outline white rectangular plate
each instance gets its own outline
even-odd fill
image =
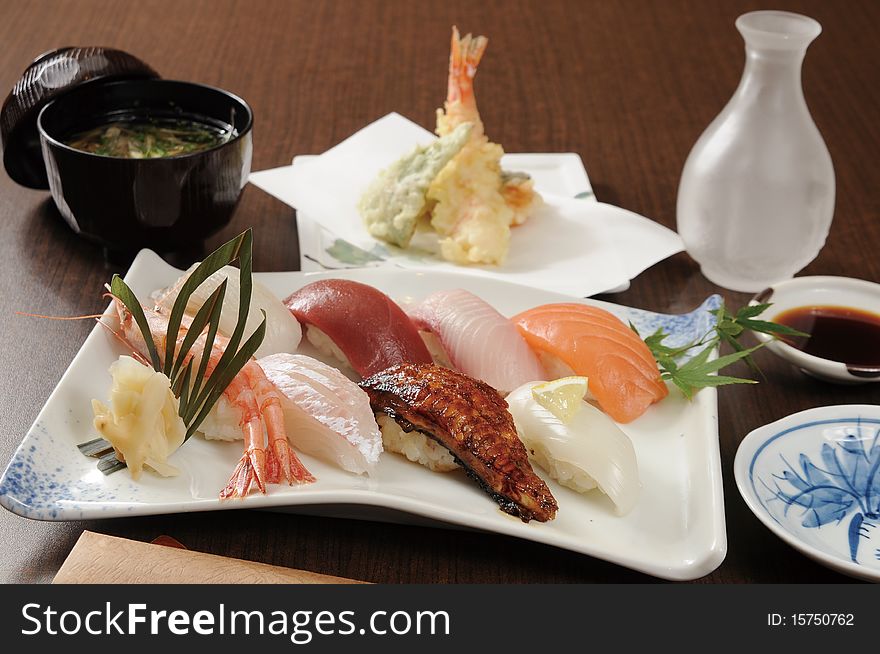
[[[162,478],[146,472],[136,484],[125,470],[106,477],[96,469],[96,461],[80,454],[75,445],[94,437],[90,400],[107,398],[110,382],[108,367],[125,350],[104,328],[96,326],[56,387],[0,479],[0,504],[19,515],[42,520],[69,520],[242,508],[268,508],[369,518],[379,512],[400,521],[430,521],[500,533],[565,548],[667,579],[694,579],[709,573],[721,563],[727,551],[717,430],[717,395],[715,389],[704,389],[689,403],[675,391],[637,420],[622,427],[634,442],[643,489],[637,507],[625,517],[615,517],[610,501],[598,491],[580,495],[547,480],[560,508],[556,519],[548,523],[524,523],[500,511],[496,504],[462,473],[437,474],[394,454],[384,453],[373,477],[359,477],[307,456],[301,457],[318,482],[300,487],[273,486],[267,495],[252,495],[244,500],[220,501],[217,496],[241,455],[241,443],[221,443],[194,438],[173,455],[170,462],[182,471],[178,478]],[[375,268],[317,273],[267,273],[254,276],[282,298],[303,285],[319,278],[342,277],[373,285],[400,302],[418,299],[440,289],[467,288],[507,315],[548,302],[572,301],[571,297],[462,274]],[[720,298],[712,296],[696,311],[680,316],[669,316],[588,300],[634,323],[644,334],[662,326],[680,342],[705,333]],[[180,273],[150,251],[141,251],[125,279],[141,298],[175,280]]]
[[[507,153],[502,156],[501,165],[504,170],[528,173],[535,181],[535,188],[540,192],[596,201],[587,173],[579,154],[572,152],[568,153]],[[314,161],[319,155],[298,155],[291,160],[294,167]],[[251,174],[259,180],[260,176],[273,171],[264,171]]]
[[[580,297],[622,290],[643,270],[684,249],[680,238],[674,231],[626,209],[595,200],[581,157],[574,153],[505,154],[502,165],[531,175],[543,200],[528,220],[511,231],[507,256],[498,265],[476,264],[466,266],[469,274]],[[297,210],[302,261],[301,269],[393,266],[421,272],[459,272],[462,267],[439,256],[441,235],[422,233],[407,248],[401,249],[372,237],[357,207],[364,193],[387,166],[415,148],[437,140],[431,132],[393,112],[367,125],[319,156],[297,156],[293,165],[252,173],[249,181]],[[461,223],[462,235],[473,228]]]
[[[507,153],[502,158],[502,165],[505,170],[525,172],[532,177],[539,192],[596,202],[596,198],[580,156],[575,153]],[[370,254],[336,236],[304,212],[298,211],[297,218],[300,258],[300,270],[307,272],[377,265],[383,265],[383,261],[372,258]],[[276,171],[255,172],[251,177],[251,181],[262,187],[269,182]],[[295,174],[296,167],[317,159],[318,155],[300,155],[293,158],[292,169]],[[630,287],[627,281],[605,291],[611,293],[621,292]],[[263,175],[271,176],[263,180]]]
[[[505,170],[525,172],[534,178],[537,191],[567,197],[596,201],[588,176],[580,156],[576,153],[512,153],[503,155],[502,164]],[[368,265],[382,265],[382,261],[340,238],[302,211],[297,212],[297,221],[300,255],[300,270],[305,271],[331,270]],[[290,188],[289,180],[297,173],[297,169],[318,159],[319,155],[299,155],[293,158],[291,166],[256,172],[250,175],[250,182],[289,203],[293,200],[285,196],[284,190]],[[615,292],[624,290],[630,285],[626,282],[610,291]]]

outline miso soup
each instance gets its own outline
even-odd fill
[[[232,127],[223,128],[200,121],[175,118],[138,117],[111,121],[94,128],[74,133],[64,140],[65,144],[75,149],[104,156],[141,159],[179,156],[207,150],[230,140],[235,134]]]

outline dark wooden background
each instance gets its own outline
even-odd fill
[[[740,13],[769,6],[758,1],[648,0],[557,2],[266,1],[2,1],[0,5],[0,89],[10,89],[27,64],[40,53],[64,45],[103,45],[125,49],[152,64],[163,76],[221,86],[248,99],[256,113],[254,171],[284,165],[296,154],[321,152],[364,125],[393,109],[429,127],[444,96],[450,25],[488,35],[491,41],[476,84],[480,108],[489,135],[511,152],[574,151],[582,156],[598,197],[674,227],[677,183],[689,148],[735,90],[743,65],[742,40],[732,24]],[[83,529],[146,540],[169,533],[192,549],[379,582],[638,582],[651,578],[590,558],[540,545],[483,534],[237,510],[216,513],[70,523],[39,523],[0,511],[0,582],[48,582]],[[23,189],[0,172],[0,465],[4,466],[91,328],[89,323],[36,321],[14,315],[15,310],[57,315],[89,314],[102,310],[101,285],[126,264],[106,259],[101,249],[77,238],[63,223],[46,193]],[[847,275],[880,282],[880,210],[878,33],[880,4],[873,0],[837,2],[775,0],[772,5],[816,17],[825,30],[808,51],[803,78],[808,104],[830,150],[837,174],[836,214],[827,246],[803,274]],[[880,386],[841,387],[816,382],[762,351],[757,357],[768,378],[758,386],[720,389],[720,434],[729,545],[726,561],[701,582],[839,582],[847,579],[818,566],[779,541],[752,516],[733,485],[732,463],[739,441],[753,428],[795,411],[824,404],[878,402]],[[255,269],[266,271],[298,268],[295,212],[253,187],[247,187],[232,224],[207,244],[213,247],[248,226],[255,227]],[[625,292],[606,299],[658,311],[688,311],[716,289],[682,253],[648,270]],[[746,295],[721,291],[733,305],[744,302]]]

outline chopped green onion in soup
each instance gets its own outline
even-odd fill
[[[136,119],[110,122],[89,130],[76,133],[64,140],[67,145],[78,150],[105,156],[141,159],[179,156],[201,151],[214,147],[230,140],[234,134],[232,129],[223,129],[193,120],[169,119]]]

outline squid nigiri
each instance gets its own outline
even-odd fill
[[[292,444],[300,451],[339,466],[345,470],[357,474],[372,473],[382,451],[382,439],[367,397],[357,385],[337,370],[308,356],[280,353],[256,360],[266,377],[278,390],[287,434]],[[241,430],[236,428],[239,419],[237,409],[221,398],[200,427],[206,438],[230,440],[241,438]]]
[[[503,394],[507,393],[527,382],[545,379],[546,374],[540,362],[513,323],[484,301],[466,290],[458,289],[435,292],[422,301],[410,314],[417,326],[439,338],[440,344],[453,367],[470,376],[482,380]]]
[[[543,305],[523,312],[512,318],[529,345],[542,356],[542,361],[549,372],[562,376],[573,374],[589,377],[589,389],[601,408],[618,422],[627,423],[642,415],[650,405],[666,397],[669,390],[662,380],[656,363],[648,347],[636,334],[614,315],[596,307],[573,303]]]
[[[371,286],[343,279],[327,279],[311,283],[292,293],[284,302],[295,318],[306,326],[306,338],[320,351],[334,356],[353,368],[362,378],[394,365],[405,363],[431,363],[432,359],[410,318],[391,298]]]
[[[383,412],[392,418],[406,431],[420,431],[450,451],[453,456],[505,511],[527,522],[532,519],[544,522],[555,518],[557,503],[547,486],[532,470],[525,447],[519,439],[505,400],[490,386],[456,371],[432,364],[402,364],[380,372],[362,381],[360,385],[367,393],[374,412]]]
[[[640,486],[637,459],[632,442],[608,416],[582,399],[579,408],[569,421],[565,422],[535,400],[531,391],[537,384],[532,381],[511,392],[506,399],[521,439],[535,462],[561,484],[582,493],[597,487],[611,499],[618,515],[624,515],[633,509],[640,494]]]

